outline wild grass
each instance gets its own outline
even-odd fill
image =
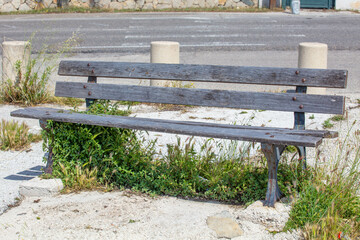
[[[45,44],[43,46],[39,53],[35,57],[30,54],[29,58],[24,54],[23,59],[19,60],[15,63],[14,70],[16,73],[16,79],[7,79],[1,84],[0,97],[2,103],[18,104],[30,106],[50,102],[53,98],[49,90],[48,85],[51,75],[55,70],[57,66],[57,60],[66,53],[70,52],[72,48],[76,45],[78,40],[75,34],[57,47],[51,47]],[[35,35],[33,35],[29,41],[28,48],[32,49],[32,41]],[[47,54],[50,50],[56,54]]]
[[[287,224],[287,228],[302,228],[308,239],[336,239],[337,233],[342,232],[351,239],[357,239],[360,235],[360,198],[359,194],[360,184],[360,141],[359,136],[348,136],[344,142],[338,144],[338,148],[335,156],[328,156],[324,159],[318,160],[315,174],[307,181],[303,182],[302,190],[290,213],[290,219]]]
[[[24,122],[20,124],[16,121],[10,121],[2,120],[0,123],[0,149],[5,151],[10,150],[21,150],[25,149],[29,146],[31,142],[36,142],[41,140],[41,135],[40,135],[29,133],[29,127]]]

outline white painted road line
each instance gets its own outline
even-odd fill
[[[195,44],[182,44],[181,43],[180,48],[189,47],[228,47],[247,46],[266,46],[266,44],[261,43],[257,44],[251,43],[237,43],[211,42],[213,43]],[[88,46],[74,47],[74,49],[117,49],[136,48],[150,48],[150,43],[148,44],[139,43],[138,45],[129,45],[125,44],[118,46]]]
[[[200,34],[192,35],[176,34],[173,34],[169,35],[157,35],[156,38],[202,38],[200,37],[209,38],[231,38],[248,37],[252,36],[263,37],[274,37],[274,35],[272,34]],[[151,38],[154,36],[148,35],[128,35],[124,37],[126,38],[124,39],[146,39]],[[306,35],[302,34],[277,34],[276,37],[306,37]]]

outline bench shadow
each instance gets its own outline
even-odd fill
[[[10,175],[5,177],[4,179],[8,180],[19,181],[30,180],[36,177],[37,176],[41,175],[43,173],[42,170],[44,166],[39,165],[34,167],[33,167],[29,169],[19,172],[15,174]]]

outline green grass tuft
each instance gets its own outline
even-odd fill
[[[25,149],[29,146],[31,142],[37,142],[41,140],[41,135],[33,134],[29,133],[29,127],[24,123],[19,124],[17,121],[8,121],[2,120],[0,124],[0,149],[5,151],[10,150],[21,150]]]

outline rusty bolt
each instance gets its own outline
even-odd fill
[[[270,133],[265,133],[265,135],[270,135]]]
[[[295,73],[297,76],[299,73],[298,69]]]
[[[292,100],[295,101],[298,99],[295,97],[293,97]]]
[[[87,65],[89,68],[90,64],[90,63],[88,63]]]
[[[300,105],[299,108],[302,109],[305,107],[302,105]]]
[[[303,77],[302,82],[305,83],[306,81],[305,77],[304,79]]]
[[[90,72],[93,74],[94,73],[94,69]]]
[[[92,94],[90,90],[88,93],[89,96]]]
[[[88,87],[85,85],[83,85],[83,88],[86,89]]]
[[[274,135],[271,135],[270,138],[274,138]]]

